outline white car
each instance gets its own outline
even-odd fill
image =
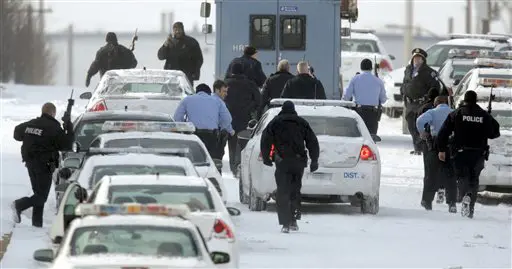
[[[342,85],[341,90],[347,87],[350,81],[356,74],[356,72],[361,72],[360,65],[361,61],[366,58],[371,59],[374,65],[376,60],[379,65],[380,76],[381,76],[390,72],[393,70],[392,60],[396,58],[392,55],[387,54],[383,44],[375,34],[375,30],[365,30],[351,29],[351,35],[346,37],[344,36],[341,37],[341,44],[342,48],[341,55],[342,63],[340,69],[341,81]]]
[[[301,191],[303,200],[310,199],[322,202],[341,202],[361,206],[363,213],[377,214],[379,210],[379,195],[381,171],[381,164],[379,150],[361,117],[353,110],[345,108],[344,106],[356,106],[353,102],[330,100],[309,100],[293,99],[297,113],[308,121],[318,138],[320,145],[319,169],[312,174],[307,167],[304,172]],[[260,149],[260,143],[262,132],[270,121],[277,116],[281,109],[275,107],[268,110],[261,118],[256,126],[240,133],[239,138],[248,142],[242,151],[241,170],[241,177],[239,183],[240,198],[242,203],[249,204],[249,209],[253,211],[265,210],[267,201],[274,196],[276,188],[274,176],[275,166],[269,167],[263,164]],[[271,101],[271,106],[279,105],[288,99],[275,99]]]
[[[482,108],[487,110],[491,93],[491,88],[494,96],[491,113],[499,123],[501,136],[496,139],[489,140],[490,151],[490,155],[485,167],[480,176],[480,191],[486,190],[497,192],[512,192],[512,82],[512,52],[508,52],[509,61],[505,59],[507,56],[498,57],[501,59],[476,59],[478,67],[471,70],[458,84],[454,94],[455,100],[458,105],[461,102],[466,91],[471,90],[475,91],[478,96],[478,103]],[[484,67],[486,63],[495,67]]]
[[[93,92],[85,92],[80,95],[80,99],[88,99],[89,101],[86,107],[86,112],[112,110],[122,110],[145,111],[158,112],[173,115],[179,103],[184,97],[194,94],[192,87],[186,76],[182,71],[174,70],[144,69],[111,70],[106,72]]]
[[[196,135],[190,134],[167,132],[151,132],[153,125],[148,129],[137,126],[146,124],[142,122],[136,123],[106,121],[103,128],[107,130],[112,130],[112,133],[105,133],[98,136],[91,142],[89,148],[128,148],[133,147],[157,149],[188,149],[189,153],[186,156],[191,160],[200,176],[209,179],[216,187],[226,203],[227,194],[223,180],[218,168],[222,163],[212,159],[205,145]],[[192,123],[187,122],[183,123],[174,123],[168,124],[176,127],[176,131],[180,131],[192,133],[196,130]],[[116,132],[121,129],[125,130],[125,132]],[[130,131],[133,130],[144,130],[143,132],[139,131]],[[155,126],[159,130],[164,130],[165,128],[159,129]],[[75,143],[76,147],[81,147]],[[74,150],[80,151],[78,148]]]
[[[226,266],[230,268],[238,267],[239,261],[238,243],[235,239],[235,227],[231,219],[231,215],[240,215],[240,211],[235,208],[226,208],[214,185],[206,179],[195,176],[157,175],[117,175],[113,176],[106,176],[98,181],[88,196],[86,203],[99,204],[99,205],[132,203],[173,205],[174,204],[185,204],[193,211],[188,217],[200,230],[207,243],[209,250],[227,252],[231,257],[230,261]],[[67,227],[66,221],[74,217],[68,213],[74,213],[70,209],[76,207],[79,202],[74,194],[82,190],[80,184],[72,183],[68,187],[64,196],[64,206],[60,207],[51,230],[51,235],[63,236]]]
[[[75,208],[69,208],[73,213],[83,217],[74,219],[71,223],[65,237],[57,250],[51,249],[44,249],[36,250],[34,254],[34,260],[45,262],[52,262],[51,268],[60,269],[87,268],[213,268],[230,262],[230,255],[222,252],[210,252],[200,231],[188,218],[192,215],[186,205],[176,205],[172,206],[131,204],[117,205],[104,205],[82,204]]]

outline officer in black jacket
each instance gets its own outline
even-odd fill
[[[257,59],[257,55],[258,51],[252,46],[245,47],[243,55],[240,57],[234,58],[230,63],[226,71],[225,78],[226,80],[233,72],[233,65],[237,63],[242,64],[243,68],[243,73],[247,78],[251,80],[260,88],[262,87],[264,83],[267,78],[262,68],[261,62]]]
[[[405,118],[407,122],[408,128],[413,140],[414,150],[410,152],[417,155],[421,154],[421,141],[418,130],[416,128],[416,122],[417,112],[419,108],[426,100],[429,89],[434,88],[440,90],[440,84],[438,80],[438,73],[426,64],[427,53],[422,48],[417,48],[412,51],[412,58],[410,63],[406,68],[404,72],[404,77],[403,84],[401,88],[401,93],[404,97],[404,103],[406,107]]]
[[[309,66],[307,62],[302,61],[297,64],[297,70],[298,74],[293,78],[289,80],[285,85],[281,94],[281,98],[306,99],[327,99],[324,88],[321,82],[312,74]]]
[[[319,145],[317,138],[315,134],[306,120],[297,115],[294,105],[291,101],[285,101],[282,107],[282,111],[267,126],[263,132],[260,143],[261,152],[264,164],[271,167],[275,161],[276,167],[275,176],[277,188],[276,201],[279,224],[282,225],[282,232],[288,233],[290,229],[298,231],[297,220],[300,220],[300,210],[301,198],[300,191],[302,184],[302,177],[308,160],[307,156],[306,147],[309,152],[309,156],[311,160],[310,171],[313,172],[318,169]]]
[[[467,91],[464,96],[464,103],[449,115],[438,134],[437,143],[439,152],[438,156],[441,161],[445,161],[450,137],[453,132],[453,141],[450,146],[455,166],[457,176],[463,180],[464,184],[462,191],[464,195],[461,211],[462,215],[473,219],[474,210],[479,184],[479,176],[489,155],[488,139],[494,139],[500,136],[500,127],[498,122],[488,113],[477,104],[477,94],[473,91]]]
[[[263,86],[261,94],[262,96],[261,100],[261,104],[258,113],[258,117],[261,117],[264,112],[265,112],[265,108],[269,105],[272,99],[280,98],[282,92],[284,87],[288,80],[289,80],[295,76],[290,73],[290,66],[288,60],[281,60],[278,64],[277,72],[273,74],[272,73]]]
[[[14,201],[12,205],[15,223],[21,223],[21,212],[32,207],[32,225],[36,227],[42,227],[43,223],[43,215],[44,205],[48,196],[52,181],[52,175],[59,163],[59,151],[71,150],[73,139],[74,138],[73,127],[70,119],[65,119],[64,123],[65,131],[60,127],[59,122],[55,119],[56,111],[55,105],[51,103],[45,103],[42,108],[42,116],[23,123],[15,127],[14,132],[14,139],[22,142],[21,150],[22,158],[27,168],[34,194],[30,197],[24,197]]]

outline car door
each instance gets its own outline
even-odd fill
[[[262,183],[266,186],[265,182],[266,183],[269,178],[273,178],[273,167],[271,167],[264,165],[260,156],[261,151],[260,148],[260,144],[261,138],[263,131],[273,117],[269,112],[264,119],[263,116],[259,123],[256,127],[254,131],[253,137],[251,139],[251,143],[246,146],[251,148],[250,152],[249,171],[251,180],[250,184],[258,190]]]
[[[457,106],[459,102],[463,100],[463,96],[465,93],[469,85],[470,79],[472,76],[474,71],[472,70],[467,73],[457,86],[457,87],[454,93],[454,99],[456,103]]]
[[[61,189],[65,188],[66,190],[62,196],[62,200],[58,208],[56,218],[53,223],[51,228],[50,235],[51,240],[55,243],[59,243],[63,236],[67,227],[71,221],[74,217],[74,211],[79,201],[75,195],[75,192],[80,188],[78,184],[74,182],[64,183],[57,186],[56,189]]]
[[[242,175],[240,180],[242,180],[242,184],[245,190],[249,190],[249,177],[252,176],[251,171],[252,157],[255,144],[261,142],[253,135],[261,128],[262,124],[268,116],[268,113],[265,113],[252,131],[248,130],[246,131],[248,140],[242,152],[242,161],[241,165],[242,171],[241,170]]]

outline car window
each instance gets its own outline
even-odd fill
[[[104,176],[125,175],[149,175],[153,174],[170,175],[174,175],[187,176],[186,172],[184,168],[180,166],[167,165],[165,166],[156,166],[134,165],[120,165],[103,165],[94,167],[90,177],[88,181],[89,183],[89,187],[95,186]]]
[[[151,225],[146,226],[133,224],[117,224],[119,225],[79,227],[75,229],[70,242],[70,256],[79,256],[105,254],[120,254],[169,257],[196,257],[200,255],[195,237],[188,229],[175,227],[162,227]]]
[[[109,203],[117,204],[130,203],[139,203],[146,204],[150,203],[165,204],[186,204],[194,211],[208,211],[214,209],[212,198],[207,188],[199,186],[180,186],[158,185],[133,185],[111,185],[108,191],[108,199]]]
[[[469,84],[469,79],[472,77],[473,71],[469,71],[460,82],[457,86],[457,88],[454,95],[457,96],[462,95],[465,91],[465,87],[466,89]]]
[[[96,182],[95,185],[94,184],[90,184],[88,189],[92,189],[89,187],[94,186],[94,189],[93,189],[86,202],[87,203],[92,203],[96,199],[97,193],[101,186],[101,184],[100,182]]]
[[[170,96],[178,97],[183,95],[183,93],[191,94],[192,93],[189,82],[186,77],[178,75],[174,76],[161,76],[131,77],[132,78],[113,76],[109,78],[107,83],[101,89],[99,93],[101,95],[115,95],[138,94],[164,94]]]
[[[512,129],[512,110],[492,110],[492,115],[500,125],[500,129],[504,129],[504,130],[508,129]]]
[[[260,135],[264,129],[265,125],[266,126],[265,122],[268,117],[269,113],[265,113],[261,118],[253,133],[253,137],[255,135]]]
[[[508,47],[504,47],[499,50],[500,51],[512,51],[512,46],[506,46]]]
[[[453,70],[451,70],[450,74],[450,78],[461,78],[465,76],[472,68],[473,70],[473,65],[463,64],[461,65],[453,65]]]
[[[169,139],[145,138],[128,138],[124,139],[116,139],[105,142],[104,147],[107,148],[127,148],[131,147],[154,148],[159,148],[163,149],[170,148],[179,148],[177,149],[185,148],[190,150],[186,157],[189,158],[194,165],[203,164],[208,163],[207,158],[208,155],[206,153],[198,142],[189,140]]]
[[[101,120],[83,121],[79,122],[75,130],[75,141],[80,143],[82,149],[88,149],[90,145],[94,138],[101,134],[106,133],[106,131],[102,130],[103,124],[109,120]],[[172,122],[171,119],[163,121],[161,120],[155,120],[151,119],[151,121],[162,122]],[[139,122],[136,120],[129,120],[134,121]],[[94,147],[99,147],[99,144],[96,146]],[[148,120],[143,120],[146,121]]]
[[[342,51],[355,52],[380,53],[379,47],[376,41],[375,40],[367,39],[342,38],[341,41],[342,47]]]
[[[310,125],[313,130],[317,136],[320,135],[336,136],[349,137],[362,137],[361,133],[358,127],[357,121],[353,118],[345,117],[333,117],[311,116],[302,116]]]
[[[429,48],[426,51],[428,55],[427,60],[427,64],[431,66],[441,66],[448,58],[448,52],[452,49],[478,50],[487,50],[492,52],[493,48],[477,46],[467,46],[447,45],[434,45]]]

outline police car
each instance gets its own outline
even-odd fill
[[[442,65],[439,70],[439,77],[447,86],[451,88],[454,86],[454,82],[458,80],[457,84],[474,66],[474,59],[479,57],[481,51],[477,50],[465,50],[453,49],[449,51],[449,57]]]
[[[480,191],[485,190],[497,192],[510,192],[512,188],[512,147],[512,52],[505,52],[481,54],[481,58],[475,59],[475,68],[468,72],[464,78],[458,83],[455,93],[455,99],[457,104],[463,100],[464,93],[469,90],[475,91],[478,96],[478,103],[483,109],[487,109],[491,95],[491,89],[494,96],[491,104],[492,108],[491,113],[499,123],[501,136],[497,139],[489,140],[490,152],[490,156],[485,168],[480,175]]]
[[[127,148],[132,147],[162,149],[174,149],[185,148],[189,151],[186,155],[192,162],[200,176],[207,178],[216,186],[224,201],[226,201],[226,191],[222,177],[218,169],[222,164],[222,160],[213,160],[208,152],[206,147],[202,141],[194,134],[195,128],[191,122],[160,123],[134,122],[126,121],[108,121],[103,124],[102,129],[107,132],[96,137],[90,144],[90,148]],[[80,152],[80,144],[74,143],[75,151]]]
[[[87,268],[211,268],[229,263],[231,258],[228,253],[209,251],[204,238],[199,229],[188,219],[192,214],[186,205],[131,204],[117,205],[106,205],[82,204],[74,208],[68,208],[76,215],[81,217],[73,220],[58,250],[50,249],[35,250],[34,259],[43,262],[52,262],[51,268],[60,269]]]
[[[379,150],[373,139],[380,141],[371,135],[361,117],[353,110],[345,108],[356,106],[353,102],[333,100],[309,100],[293,99],[297,113],[308,121],[318,138],[320,148],[319,169],[313,173],[306,169],[303,176],[301,193],[304,201],[333,202],[350,203],[355,206],[361,206],[363,213],[377,214],[379,210],[379,195],[381,171],[381,164]],[[239,134],[239,139],[246,141],[241,156],[241,171],[239,183],[240,201],[249,205],[249,209],[253,211],[265,210],[267,201],[275,196],[276,186],[274,175],[275,166],[269,167],[263,164],[260,149],[260,140],[263,131],[268,124],[281,111],[278,106],[270,109],[263,115],[258,123],[252,122],[248,129]],[[271,101],[271,106],[281,105],[288,99],[275,99]]]
[[[163,149],[157,150],[132,148],[96,149],[88,150],[89,157],[84,160],[77,158],[68,158],[59,172],[62,182],[55,187],[57,201],[56,205],[59,206],[63,193],[66,189],[69,182],[78,182],[80,185],[89,190],[105,175],[124,175],[153,174],[193,176],[200,176],[192,163],[188,158],[179,156],[184,156],[189,152],[182,149]],[[161,156],[163,155],[178,155],[176,156]]]
[[[170,70],[148,69],[142,69],[111,70],[106,72],[93,92],[85,92],[80,95],[81,99],[90,100],[86,106],[86,112],[113,110],[129,110],[150,111],[173,114],[179,103],[184,97],[194,94],[191,84],[184,73],[178,70]]]
[[[240,215],[240,211],[235,208],[226,208],[214,185],[206,179],[195,176],[171,175],[120,175],[106,176],[97,182],[87,198],[87,203],[104,205],[111,204],[139,203],[144,204],[185,204],[193,211],[189,216],[190,221],[197,225],[211,250],[226,252],[231,256],[231,261],[225,265],[231,268],[238,267],[239,259],[238,244],[235,238],[235,227],[231,219],[231,215],[236,216]],[[82,190],[80,185],[76,183],[71,183],[64,196],[64,203],[59,209],[51,230],[51,236],[55,243],[55,238],[62,237],[67,227],[66,223],[75,217],[71,209],[80,202],[76,196]]]

